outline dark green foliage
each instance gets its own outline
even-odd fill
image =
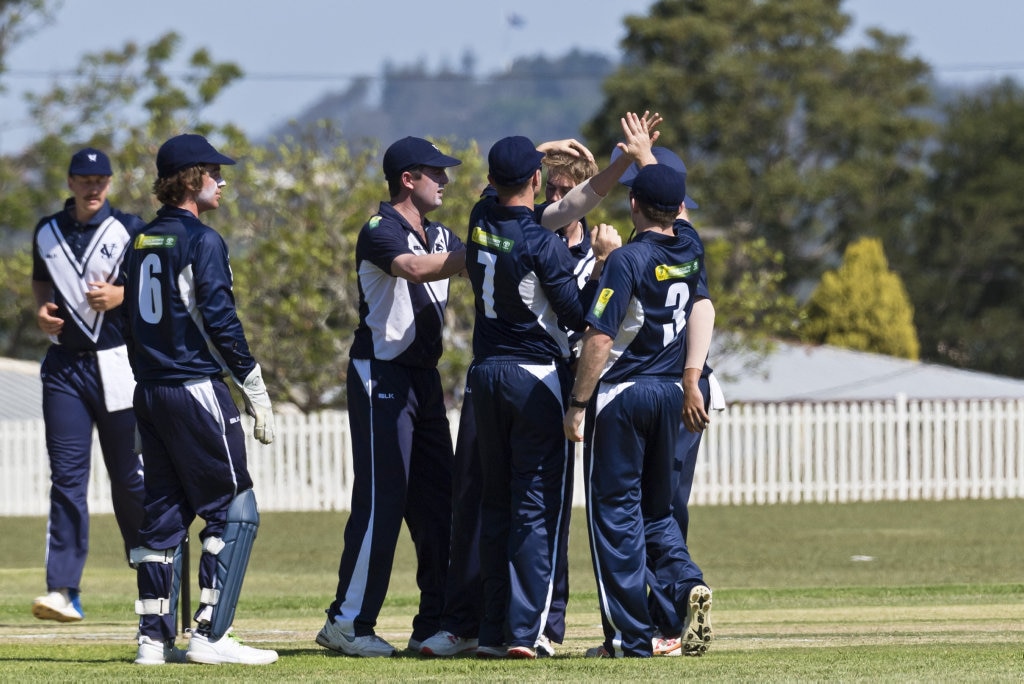
[[[1020,341],[1024,335],[1024,193],[1024,92],[1018,83],[1007,80],[971,94],[965,94],[945,108],[946,122],[932,158],[933,177],[927,193],[929,210],[903,245],[901,267],[915,306],[924,359],[1024,378],[1024,354]]]
[[[837,262],[846,243],[864,233],[884,236],[898,229],[905,210],[913,206],[922,177],[920,162],[923,146],[933,127],[919,112],[929,102],[928,65],[903,56],[907,39],[872,30],[867,47],[850,52],[839,50],[838,41],[851,23],[836,0],[663,0],[652,5],[649,16],[628,16],[623,65],[605,83],[606,101],[584,132],[600,149],[608,149],[618,136],[618,118],[623,111],[649,109],[665,116],[661,143],[677,151],[689,165],[691,194],[700,199],[699,222],[762,238],[786,256],[787,281],[791,287]]]

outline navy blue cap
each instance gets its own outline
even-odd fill
[[[518,186],[526,182],[541,166],[541,162],[545,155],[537,150],[535,145],[530,139],[523,136],[510,136],[501,139],[492,146],[488,155],[489,173],[495,184],[508,187]]]
[[[686,194],[685,182],[680,183],[680,175],[676,169],[661,163],[644,166],[632,180],[631,190],[634,198],[638,201],[660,211],[678,212],[680,206],[683,202]]]
[[[208,141],[205,137],[197,134],[182,134],[169,139],[159,148],[156,161],[158,177],[167,178],[186,168],[202,164],[235,165],[234,160],[218,152]]]
[[[70,162],[68,170],[68,175],[94,176],[112,176],[112,168],[109,159],[105,153],[97,149],[91,147],[87,147],[80,150],[73,155]]]
[[[393,143],[385,152],[383,159],[383,170],[386,179],[397,179],[403,171],[419,166],[446,168],[461,165],[461,160],[444,154],[433,143],[421,138],[408,136]]]
[[[684,163],[680,157],[670,150],[664,147],[652,147],[652,153],[659,164],[667,165],[681,174],[684,187],[686,183],[687,171]],[[631,187],[634,179],[641,168],[635,162],[621,175],[619,183]],[[692,198],[687,195],[684,202],[688,210],[700,207]],[[612,162],[623,153],[617,146],[612,152],[611,158]]]

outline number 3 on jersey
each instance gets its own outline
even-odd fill
[[[668,290],[665,304],[666,308],[673,309],[673,320],[663,326],[663,345],[668,346],[677,336],[681,334],[686,324],[685,306],[689,298],[689,287],[683,282],[671,284]]]

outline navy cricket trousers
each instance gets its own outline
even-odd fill
[[[448,565],[451,523],[452,439],[438,370],[409,367],[387,361],[351,359],[347,377],[348,407],[353,449],[353,483],[351,513],[345,529],[336,596],[327,613],[348,632],[360,636],[372,634],[389,585],[396,546],[404,518],[415,548],[420,605],[413,622],[412,638],[422,641],[439,631]]]
[[[585,449],[588,526],[605,638],[604,645],[611,655],[651,656],[653,627],[647,600],[648,577],[666,593],[677,614],[684,609],[690,586],[699,581],[700,571],[691,559],[679,526],[671,511],[678,478],[673,476],[682,406],[682,391],[678,383],[657,378],[640,377],[615,385],[600,384],[598,398],[588,408]]]
[[[479,637],[482,646],[525,646],[532,649],[545,625],[559,573],[556,557],[566,519],[566,480],[571,478],[572,447],[564,435],[561,419],[569,386],[569,368],[560,362],[541,363],[524,359],[497,357],[483,360],[474,366],[469,382],[472,389],[483,479],[481,515],[480,559],[484,593],[484,615]]]
[[[253,487],[247,464],[244,433],[238,408],[225,381],[218,377],[171,385],[139,384],[134,394],[146,472],[145,520],[140,531],[139,545],[156,550],[174,549],[183,541],[190,525],[198,514],[206,523],[199,536],[201,540],[223,535],[230,502],[240,493]],[[139,599],[171,597],[172,569],[170,564],[142,563],[138,568]],[[174,638],[176,629],[172,614],[140,616],[140,633],[161,640]],[[204,551],[198,565],[198,581],[201,588],[216,589],[216,557]]]
[[[143,481],[141,461],[134,451],[135,419],[132,409],[107,412],[96,357],[93,352],[71,352],[53,344],[42,361],[43,408],[51,481],[46,557],[46,578],[48,591],[65,588],[79,589],[88,552],[89,518],[87,499],[91,462],[93,425],[97,431],[106,468],[110,477],[112,502],[116,519],[127,551],[136,545],[143,514]]]

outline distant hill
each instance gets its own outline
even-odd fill
[[[479,78],[473,75],[469,67],[459,70],[443,69],[432,73],[420,65],[399,67],[385,66],[379,79],[360,78],[344,91],[327,94],[288,123],[273,130],[270,137],[277,138],[307,131],[315,121],[329,120],[338,126],[346,138],[357,144],[361,140],[377,140],[385,144],[407,135],[449,140],[462,144],[475,139],[484,151],[501,136],[516,134],[528,136],[536,142],[580,136],[580,126],[596,113],[603,99],[602,82],[618,65],[605,55],[574,50],[561,57],[551,60],[542,56],[517,59],[506,71]]]

